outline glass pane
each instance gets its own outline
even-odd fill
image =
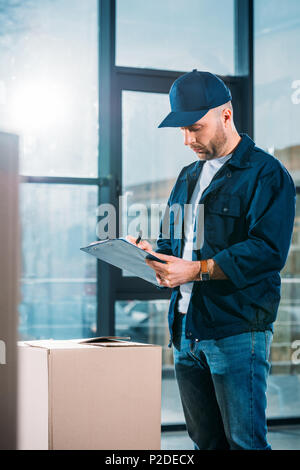
[[[202,70],[208,70],[221,75],[234,75],[234,0],[190,0],[186,3],[179,0],[153,0],[149,2],[137,0],[117,0],[116,45],[116,65],[123,66],[153,68],[169,70],[189,71],[195,68]]]
[[[21,340],[49,338],[58,339],[68,339],[94,336],[96,329],[96,259],[79,250],[95,239],[97,196],[97,188],[90,186],[35,184],[26,183],[21,186],[20,197],[20,205],[22,229],[22,262],[19,334]]]
[[[300,138],[299,133],[300,111],[300,65],[299,56],[300,24],[298,19],[300,15],[300,2],[296,0],[286,0],[284,10],[279,0],[265,0],[255,2],[255,110],[255,138],[257,145],[266,149],[280,159],[291,173],[296,183],[300,185]]]
[[[157,127],[163,118],[169,111],[169,104],[168,95],[162,94],[141,92],[123,91],[122,96],[122,156],[123,160],[122,167],[123,174],[122,179],[122,226],[123,234],[137,235],[141,227],[143,231],[143,238],[150,240],[154,246],[158,235],[160,219],[166,204],[173,185],[182,167],[195,160],[194,152],[184,146],[182,134],[179,129],[173,128],[158,129]]]
[[[165,424],[184,422],[183,413],[177,384],[174,377],[173,358],[173,354],[172,349],[167,347],[169,340],[169,333],[167,319],[169,300],[142,301],[138,300],[131,300],[129,301],[118,301],[115,305],[115,309],[116,335],[125,336],[130,336],[133,341],[162,345],[162,366],[163,370],[162,381],[162,423]]]
[[[292,243],[287,263],[281,274],[282,280],[281,300],[277,318],[275,325],[273,342],[271,350],[271,357],[272,367],[269,382],[269,398],[268,415],[274,417],[300,416],[300,396],[299,392],[300,388],[300,331],[300,243],[299,234],[300,206],[298,197],[297,196],[296,216]]]
[[[298,46],[300,39],[300,2],[296,0],[286,0],[284,9],[278,0],[255,1],[255,142],[278,158],[290,172],[296,184],[300,185],[300,140],[299,133],[300,111],[300,68]],[[281,273],[282,281],[281,300],[274,332],[274,338],[271,352],[272,366],[269,381],[268,402],[268,417],[279,417],[300,416],[300,341],[300,289],[299,225],[300,217],[299,199],[297,206],[293,238],[288,260],[285,267]]]
[[[21,142],[20,174],[48,176],[80,176],[97,177],[98,118],[97,101],[98,97],[97,88],[97,48],[98,44],[97,29],[97,0],[25,0],[21,2],[9,1],[1,3],[0,30],[0,125],[2,129],[18,133],[22,137]]]

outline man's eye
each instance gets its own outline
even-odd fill
[[[199,128],[187,128],[187,130],[189,130],[191,132],[195,132],[201,129],[201,127],[197,127]],[[180,128],[181,132],[182,131],[186,130],[184,128]]]

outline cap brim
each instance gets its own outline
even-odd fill
[[[167,116],[160,124],[157,128],[168,127],[184,127],[189,126],[193,124],[202,118],[209,110],[210,109],[207,109],[203,110],[188,112],[170,112]]]

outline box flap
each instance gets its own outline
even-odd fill
[[[99,337],[84,339],[79,341],[77,340],[72,340],[73,342],[77,341],[78,344],[94,346],[109,347],[118,347],[141,346],[153,346],[153,345],[142,343],[130,341],[130,337],[110,336],[102,336],[104,337]]]
[[[147,343],[143,343],[128,341],[107,341],[105,342],[99,342],[93,343],[89,343],[85,346],[100,347],[129,347],[136,346],[140,347],[151,346],[157,346],[152,344]]]
[[[24,341],[23,344],[28,346],[50,350],[53,349],[73,349],[103,347],[118,347],[143,346],[141,347],[150,346],[156,346],[152,344],[129,341],[130,337],[106,336],[101,337],[89,338],[82,339],[60,340],[55,340],[51,339],[47,340],[40,340]]]
[[[72,349],[84,347],[80,344],[77,342],[79,341],[75,342],[68,340],[56,340],[50,339],[48,340],[40,340],[24,341],[24,344],[33,347],[47,349],[49,350],[54,349]]]
[[[131,338],[132,337],[113,336],[101,336],[103,337],[98,337],[88,338],[80,340],[71,340],[80,344],[98,343],[100,342],[102,343],[108,341],[130,340]]]

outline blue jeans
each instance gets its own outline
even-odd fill
[[[198,341],[185,338],[185,314],[176,313],[173,328],[174,334],[173,349],[175,373],[179,388],[188,433],[193,442],[195,450],[210,449],[253,449],[270,450],[271,446],[267,443],[266,408],[267,401],[266,397],[267,379],[270,366],[268,359],[273,335],[270,330],[248,332],[216,340],[204,340]]]

